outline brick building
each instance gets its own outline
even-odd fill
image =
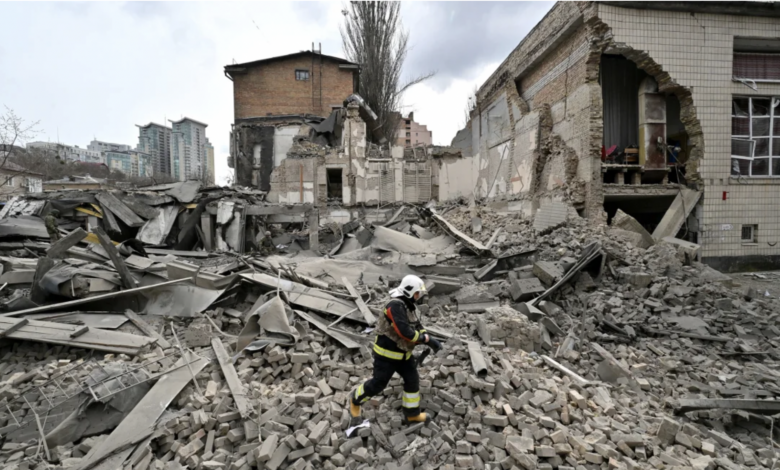
[[[407,117],[400,116],[399,124],[396,133],[395,145],[405,147],[411,147],[428,146],[432,145],[432,131],[428,130],[426,125],[420,124],[414,120],[414,113],[411,111]]]
[[[231,135],[229,166],[235,170],[235,184],[255,187],[266,192],[271,189],[271,173],[286,158],[286,154],[304,123],[321,122],[335,110],[342,108],[345,99],[357,91],[359,66],[344,59],[311,51],[302,52],[245,63],[225,66],[225,75],[233,81],[234,119]]]
[[[303,115],[328,116],[333,108],[340,108],[344,99],[357,90],[358,65],[344,59],[310,51],[303,51],[297,53],[264,59],[246,63],[225,66],[225,74],[233,81],[234,111],[235,120],[269,116],[292,115]]]
[[[592,222],[608,221],[619,209],[633,216],[657,237],[674,236],[700,244],[703,261],[722,270],[780,266],[780,221],[775,204],[780,196],[780,53],[780,11],[773,2],[606,2],[558,2],[478,90],[476,107],[466,128],[458,133],[452,143],[467,157],[456,174],[465,182],[453,195],[468,195],[502,201],[531,215],[545,201],[566,201]]]

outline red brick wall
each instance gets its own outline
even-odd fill
[[[299,56],[288,59],[248,67],[246,73],[234,73],[234,115],[236,120],[246,118],[274,115],[299,114],[312,114],[326,116],[330,114],[330,105],[342,103],[353,91],[353,70],[339,68],[338,63],[324,59],[321,68],[318,57],[312,65],[312,56]],[[309,81],[295,81],[295,69],[309,70],[310,77]],[[320,69],[322,73],[322,100],[318,99],[320,92]]]

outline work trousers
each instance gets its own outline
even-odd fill
[[[412,417],[420,414],[419,375],[416,366],[415,359],[412,355],[409,359],[401,360],[392,360],[374,354],[374,362],[373,377],[359,386],[352,394],[352,402],[357,405],[362,405],[370,398],[379,394],[386,388],[394,373],[398,373],[404,381],[403,406],[403,412],[406,417]]]

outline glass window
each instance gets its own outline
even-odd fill
[[[295,69],[295,79],[298,81],[302,81],[309,80],[309,72],[310,71],[306,70],[297,69],[296,71]]]
[[[733,97],[732,102],[732,130],[731,153],[732,159],[731,176],[747,177],[752,176],[757,177],[780,176],[780,97]]]

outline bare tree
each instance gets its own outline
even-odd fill
[[[15,114],[13,110],[5,105],[5,113],[0,116],[0,168],[4,170],[5,175],[0,176],[1,181],[0,186],[4,186],[17,175],[25,172],[20,169],[11,169],[7,162],[13,162],[14,157],[25,150],[21,146],[34,137],[39,132],[37,131],[38,121],[32,122],[27,122],[21,117]]]
[[[343,49],[347,59],[360,65],[359,93],[377,115],[384,135],[390,142],[394,141],[400,115],[398,111],[402,95],[408,88],[433,76],[433,72],[402,82],[401,73],[408,49],[409,33],[403,29],[400,17],[400,2],[352,1],[342,12],[345,17],[345,24],[340,28]]]

